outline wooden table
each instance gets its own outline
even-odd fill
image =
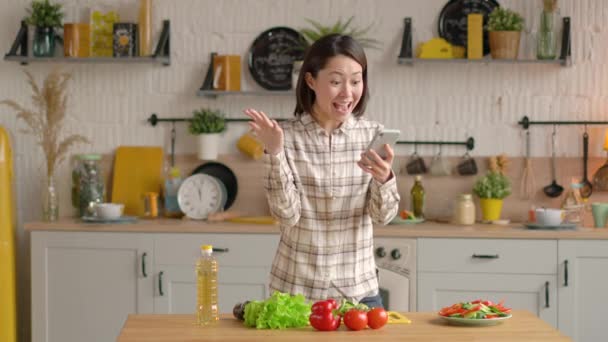
[[[390,324],[378,330],[367,329],[360,331],[348,331],[342,324],[338,331],[330,332],[319,332],[310,327],[280,330],[260,330],[245,327],[242,322],[235,320],[229,315],[224,315],[218,324],[203,327],[195,325],[195,315],[129,315],[118,339],[119,342],[143,341],[267,341],[316,341],[339,341],[350,342],[357,340],[369,342],[374,341],[518,341],[572,341],[531,313],[526,311],[514,311],[512,318],[496,326],[484,327],[465,327],[448,325],[434,313],[422,312],[404,313],[411,320],[412,324]]]

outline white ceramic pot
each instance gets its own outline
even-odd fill
[[[218,149],[220,138],[221,133],[213,133],[211,134],[202,134],[198,135],[198,158],[202,160],[213,160],[217,159],[218,153]]]
[[[559,209],[544,208],[540,208],[535,210],[535,214],[536,222],[541,225],[550,226],[557,226],[561,224],[563,219],[563,210]]]
[[[94,205],[94,211],[97,217],[104,219],[117,219],[121,217],[123,213],[124,208],[124,204],[114,203],[99,203]]]

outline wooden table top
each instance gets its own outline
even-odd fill
[[[530,312],[515,310],[512,318],[496,326],[482,327],[465,327],[446,324],[436,313],[422,312],[403,313],[413,322],[409,324],[390,324],[378,330],[366,329],[359,331],[348,331],[342,323],[338,331],[330,332],[315,331],[312,327],[278,330],[261,330],[245,327],[241,321],[237,321],[229,315],[223,315],[218,323],[207,326],[196,326],[194,315],[129,315],[117,341],[121,342],[144,341],[238,341],[312,341],[316,339],[350,342],[355,340],[366,341],[397,341],[401,340],[414,341],[572,341]]]

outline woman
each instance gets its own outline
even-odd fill
[[[384,160],[373,150],[364,151],[375,134],[383,126],[362,118],[368,97],[366,56],[360,45],[352,37],[341,35],[329,35],[315,42],[307,52],[299,76],[296,94],[295,118],[280,125],[264,113],[250,108],[244,111],[252,120],[249,124],[265,145],[267,173],[265,187],[272,215],[280,221],[281,239],[273,262],[270,279],[270,289],[293,294],[300,293],[310,300],[341,298],[381,307],[373,249],[373,223],[386,224],[397,214],[399,199],[395,175],[391,169],[394,153],[390,146],[384,145],[386,156]]]

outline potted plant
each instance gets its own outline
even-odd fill
[[[524,20],[522,16],[516,12],[504,8],[496,7],[489,15],[487,26],[489,33],[489,40],[491,55],[493,59],[517,59],[520,42],[520,36],[524,26]]]
[[[477,180],[474,185],[473,191],[480,199],[480,205],[482,213],[482,219],[485,221],[491,221],[498,220],[500,217],[503,199],[511,194],[511,187],[509,179],[502,173],[497,171],[489,171],[487,174]]]
[[[193,112],[193,116],[189,124],[189,132],[194,135],[198,136],[198,159],[209,160],[216,159],[218,154],[219,136],[225,129],[225,118],[223,113],[219,110],[215,110],[204,108],[202,108]]]
[[[304,39],[298,49],[302,51],[306,50],[311,45],[316,41],[322,37],[331,34],[337,34],[348,35],[355,39],[364,48],[378,49],[380,45],[380,41],[372,38],[367,37],[367,34],[372,27],[372,25],[359,29],[352,26],[352,22],[355,16],[352,16],[345,21],[343,21],[341,17],[337,22],[330,26],[326,26],[312,19],[304,19],[312,26],[308,28],[303,28],[299,30]],[[294,63],[292,74],[292,81],[293,89],[295,89],[300,69],[303,61],[297,59]]]
[[[35,0],[31,3],[31,7],[27,11],[29,16],[25,19],[28,24],[34,26],[33,53],[35,57],[53,57],[55,50],[55,27],[62,27],[62,22],[63,16],[61,4],[53,4],[48,1],[50,0]]]

